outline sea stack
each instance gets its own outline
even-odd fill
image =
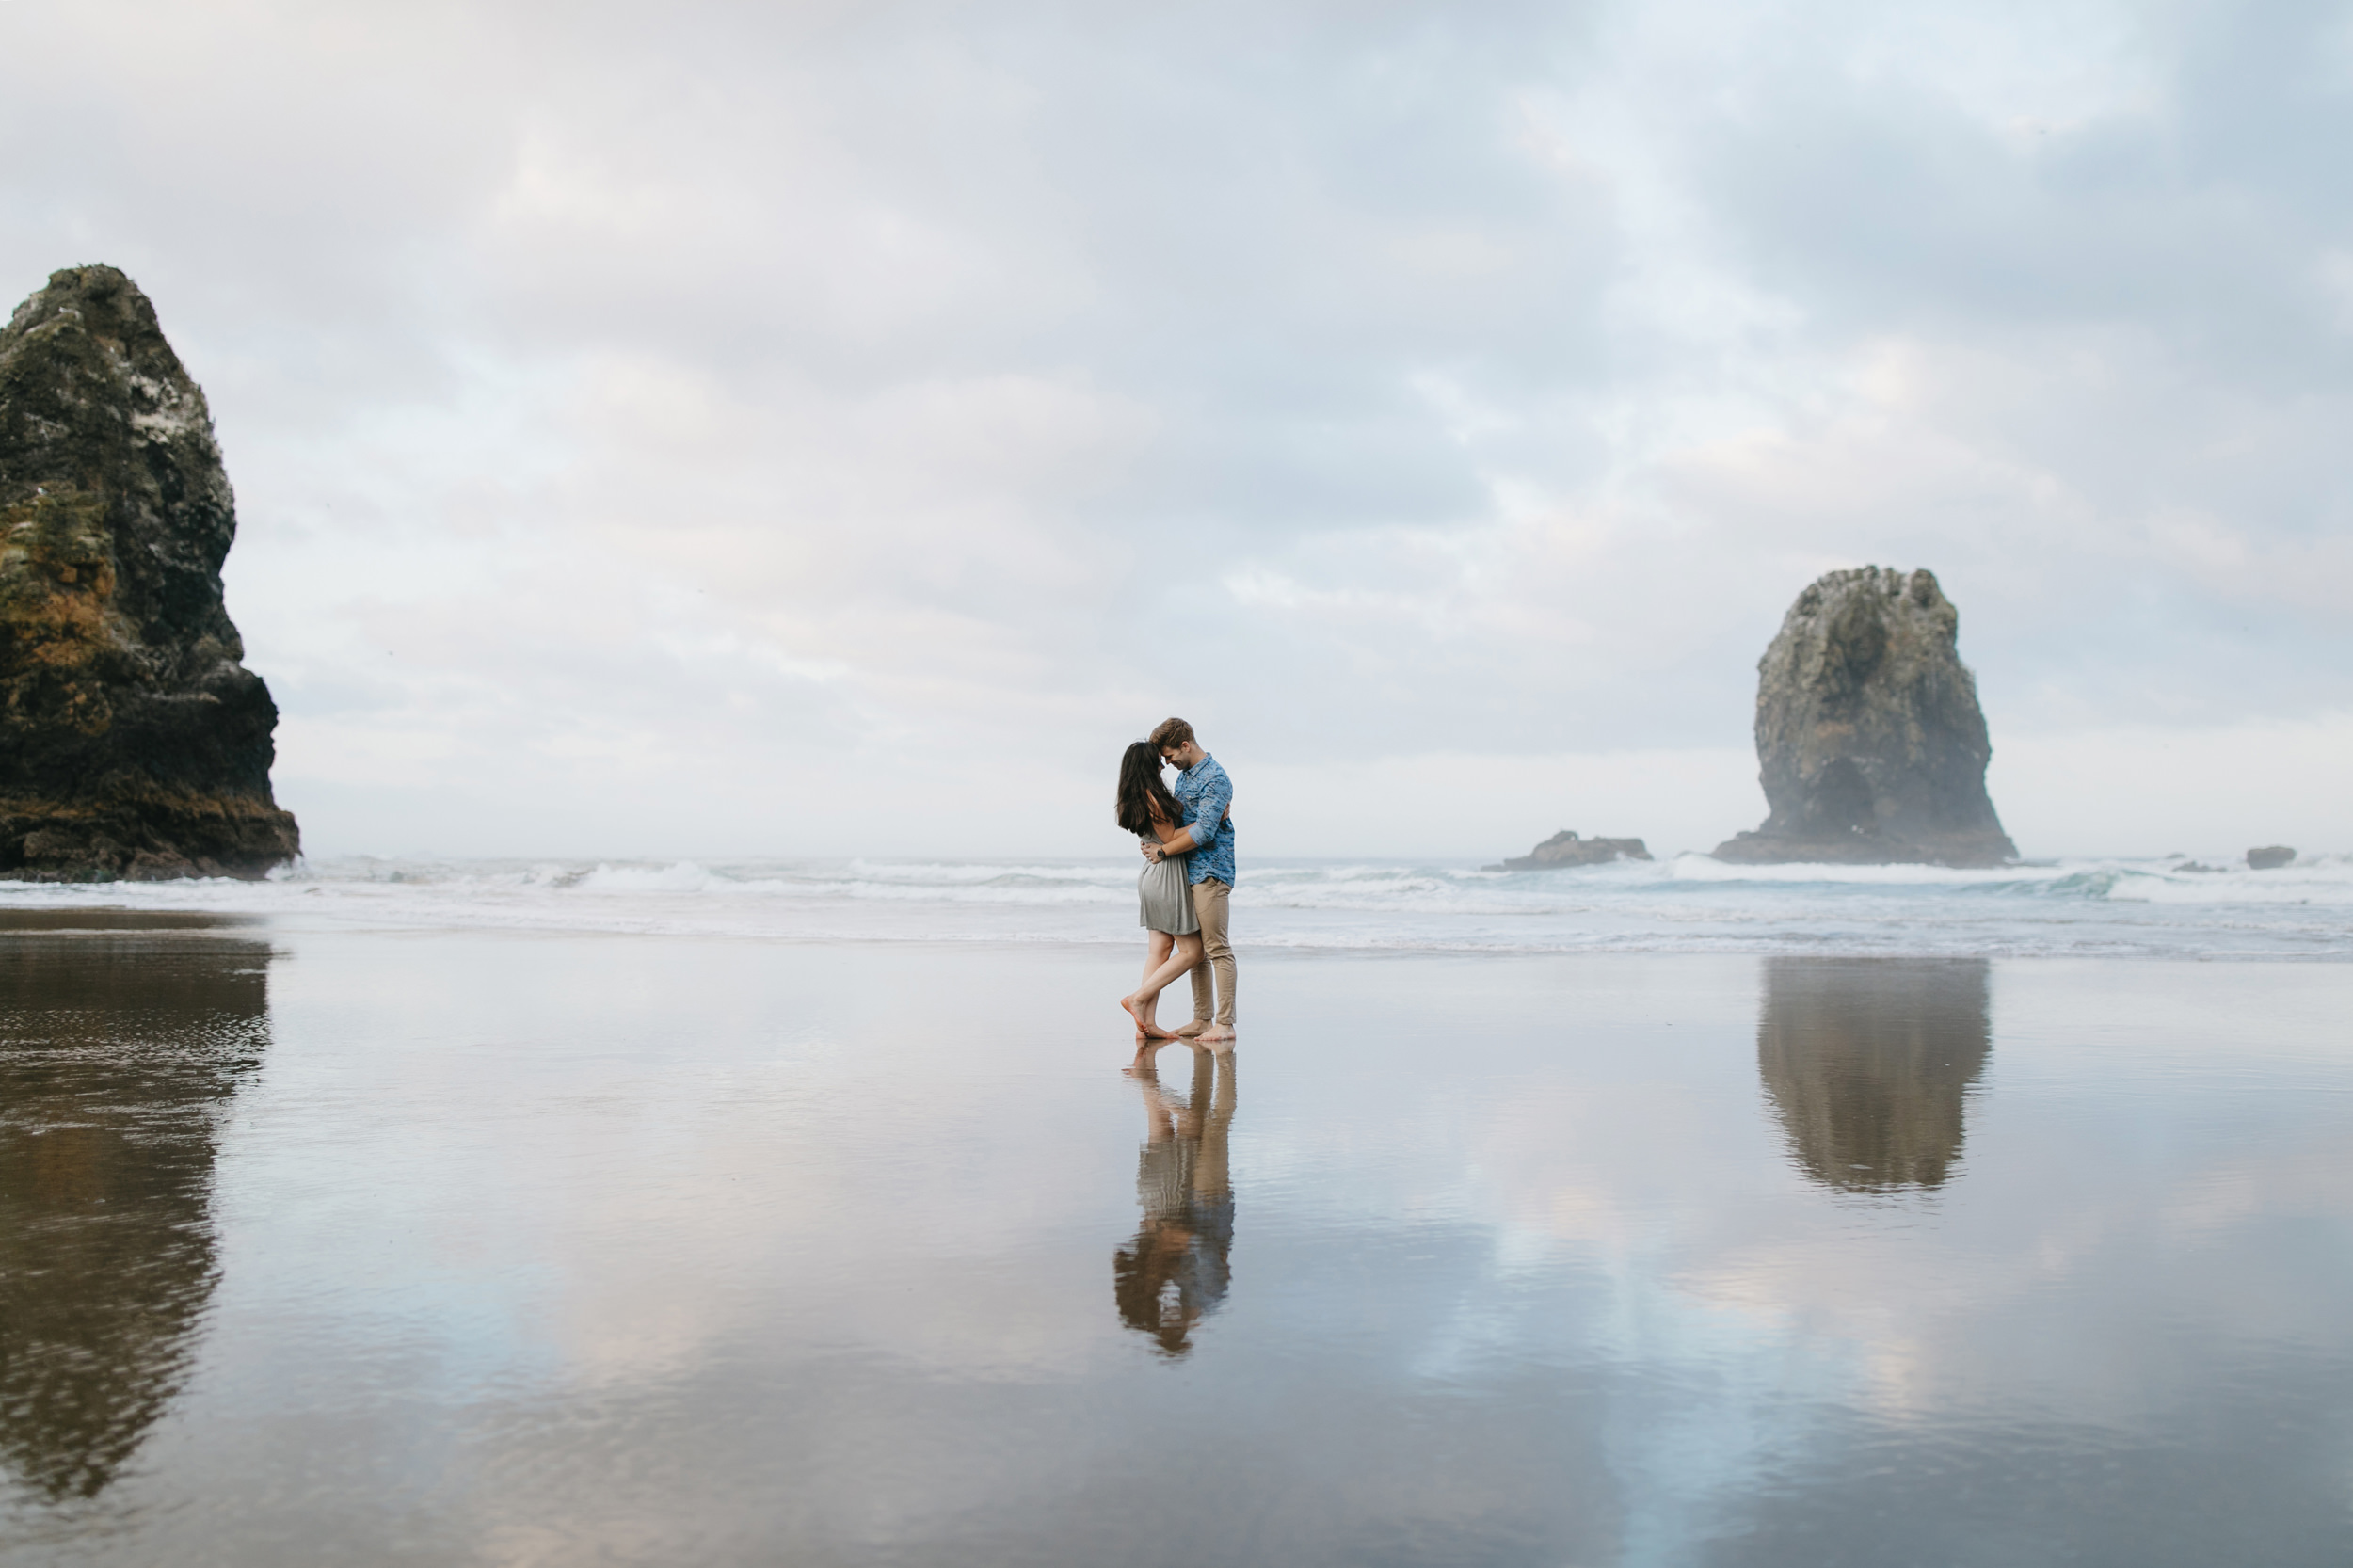
[[[274,804],[269,779],[277,711],[263,680],[241,665],[242,643],[225,610],[220,571],[235,534],[233,501],[204,398],[164,337],[150,301],[124,273],[109,266],[58,270],[0,328],[0,877],[57,881],[212,875],[258,876],[299,853],[296,819]]]
[[[1769,815],[1762,826],[1718,846],[1715,858],[1739,862],[1928,863],[1960,867],[1995,866],[2016,857],[1984,786],[1992,748],[1972,676],[1957,655],[1958,614],[1932,573],[1871,567],[1828,573],[1801,593],[1760,663],[1754,733]]]
[[[1604,864],[1622,859],[1648,861],[1653,858],[1641,839],[1581,839],[1577,832],[1565,829],[1534,847],[1528,856],[1507,859],[1481,869],[1490,872],[1517,872]]]

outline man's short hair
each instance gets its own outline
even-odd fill
[[[1149,733],[1149,743],[1159,751],[1162,752],[1194,744],[1193,730],[1186,720],[1172,717],[1163,721]]]

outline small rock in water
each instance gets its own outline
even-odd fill
[[[2291,847],[2275,845],[2249,849],[2245,859],[2250,869],[2258,871],[2283,868],[2295,860],[2297,852]]]
[[[1648,861],[1653,858],[1641,839],[1581,839],[1575,831],[1563,830],[1534,848],[1529,855],[1482,868],[1487,871],[1520,871],[1601,864],[1622,859]]]

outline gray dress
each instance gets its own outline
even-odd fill
[[[1197,934],[1200,928],[1192,900],[1183,859],[1164,858],[1146,862],[1139,877],[1140,925],[1151,930],[1179,936]]]

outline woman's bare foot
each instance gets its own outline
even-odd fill
[[[1139,1037],[1145,1039],[1167,1039],[1175,1037],[1160,1028],[1139,1008],[1138,1000],[1134,996],[1120,999],[1119,1006],[1128,1013],[1135,1024]]]

